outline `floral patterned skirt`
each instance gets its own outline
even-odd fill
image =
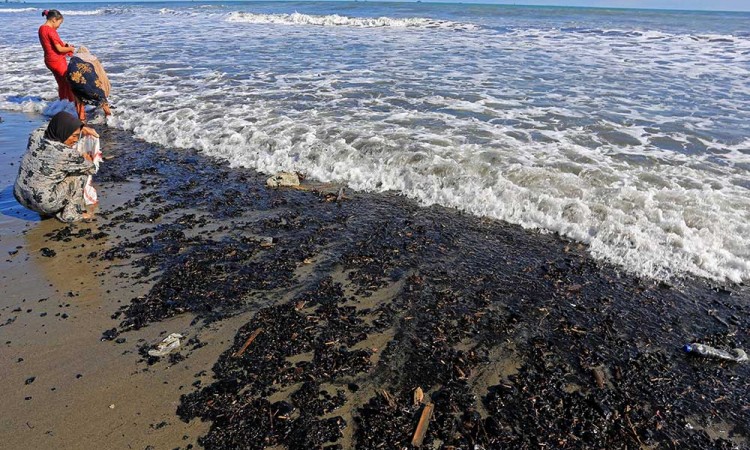
[[[77,99],[83,103],[95,106],[99,106],[104,103],[108,103],[102,82],[99,78],[92,64],[74,56],[70,60],[68,65],[67,78],[74,94]]]

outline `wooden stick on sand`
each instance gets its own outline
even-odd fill
[[[431,402],[425,405],[423,410],[418,424],[412,440],[412,446],[417,447],[421,446],[429,424],[432,414],[434,406]]]
[[[250,345],[255,339],[263,330],[264,329],[260,328],[254,331],[247,340],[241,349],[232,355],[232,357],[240,357],[247,349]]]

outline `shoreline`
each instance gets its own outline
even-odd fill
[[[233,169],[193,151],[174,151],[135,140],[127,132],[99,127],[106,160],[95,180],[102,201],[94,223],[67,225],[49,221],[2,229],[2,251],[21,238],[24,247],[3,263],[3,289],[9,293],[0,308],[4,350],[12,363],[0,375],[20,391],[4,406],[14,417],[0,422],[3,439],[17,446],[75,448],[83,435],[86,445],[154,445],[165,448],[200,443],[208,448],[283,446],[306,449],[336,443],[345,448],[371,448],[381,444],[409,444],[423,407],[412,403],[417,386],[436,407],[425,445],[504,447],[549,445],[563,447],[677,445],[687,449],[747,445],[750,440],[748,394],[742,382],[749,375],[748,366],[689,357],[679,347],[693,340],[725,348],[748,347],[750,292],[742,285],[718,287],[704,280],[684,279],[673,285],[621,274],[617,268],[592,260],[582,244],[441,207],[423,207],[398,195],[351,192],[338,203],[319,190],[272,190],[265,187],[265,176],[247,169]],[[173,331],[182,333],[187,341],[175,355],[159,360],[144,356],[148,347]],[[95,434],[96,428],[122,430],[116,440]],[[85,367],[93,368],[94,377],[71,378]],[[260,332],[240,357],[233,357],[259,328]],[[40,256],[42,246],[54,250],[54,257]]]

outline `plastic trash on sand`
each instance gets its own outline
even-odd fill
[[[738,348],[728,351],[718,349],[703,344],[695,343],[685,344],[684,349],[686,352],[708,357],[714,357],[720,359],[737,362],[744,362],[748,361],[748,356],[744,350]]]
[[[165,338],[153,349],[148,351],[149,356],[161,357],[165,356],[181,346],[180,339],[185,337],[178,333],[172,333]]]
[[[267,179],[266,184],[269,187],[275,188],[280,187],[292,187],[300,185],[300,176],[296,173],[285,172],[281,172]]]

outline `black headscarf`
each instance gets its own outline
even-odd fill
[[[65,142],[74,132],[80,128],[83,124],[79,119],[72,115],[63,111],[61,111],[54,116],[49,123],[44,135],[44,138],[55,141],[61,142]]]

